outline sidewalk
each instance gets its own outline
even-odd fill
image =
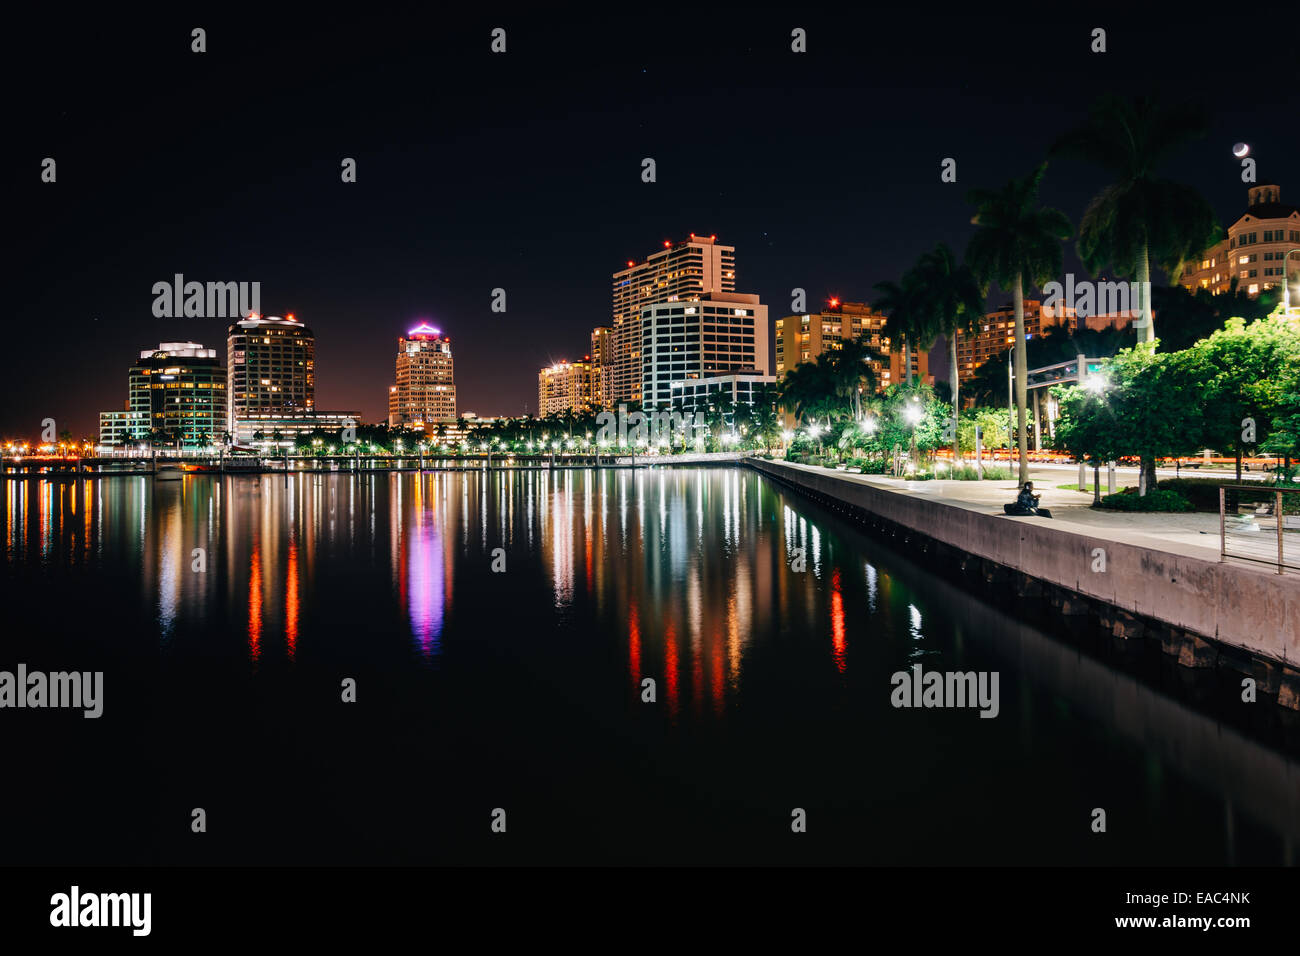
[[[839,478],[862,483],[894,493],[1000,517],[1005,520],[1049,524],[1052,528],[1214,562],[1220,561],[1219,515],[1206,513],[1132,513],[1093,509],[1091,485],[1086,493],[1058,489],[1056,485],[1077,482],[1077,473],[1031,468],[1030,476],[1035,492],[1041,494],[1041,505],[1051,510],[1053,519],[1013,517],[1003,515],[1002,504],[1013,502],[1019,489],[1017,480],[983,481],[933,480],[917,481],[878,475],[861,475],[814,466],[785,463],[790,467],[813,473],[832,474]],[[1267,559],[1276,557],[1276,539],[1271,528],[1248,537],[1240,533],[1234,534],[1230,550],[1248,551]],[[1288,554],[1300,554],[1300,534],[1288,530],[1284,547]],[[1250,561],[1233,561],[1229,562],[1264,573],[1276,574],[1276,568]],[[1105,476],[1103,472],[1103,496],[1105,492]]]

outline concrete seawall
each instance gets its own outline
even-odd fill
[[[1162,636],[1165,651],[1192,668],[1221,665],[1220,654],[1273,665],[1261,669],[1239,664],[1235,668],[1262,679],[1262,691],[1279,694],[1279,703],[1291,709],[1300,709],[1300,575],[1282,575],[1256,567],[1215,561],[1091,534],[1083,526],[1037,518],[1014,518],[892,491],[831,470],[751,458],[746,463],[760,472],[815,497],[860,510],[879,522],[905,529],[962,555],[964,562],[972,558],[1115,609],[1114,632],[1117,637],[1131,637],[1132,622],[1145,619],[1167,625]],[[1104,551],[1105,571],[1096,571],[1098,550]],[[1061,613],[1079,613],[1069,609],[1067,599]]]

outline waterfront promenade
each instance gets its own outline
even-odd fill
[[[1275,566],[1219,557],[1218,514],[1132,514],[1090,509],[1091,496],[1053,487],[1070,481],[1059,470],[1030,473],[1054,519],[1007,517],[1000,506],[1014,499],[1016,481],[918,481],[841,472],[820,467],[750,458],[749,464],[762,472],[829,501],[858,508],[874,518],[925,537],[955,551],[1182,631],[1179,660],[1197,667],[1216,657],[1206,640],[1282,666],[1291,675],[1300,661],[1300,572],[1278,574]]]

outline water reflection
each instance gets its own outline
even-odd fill
[[[874,764],[915,760],[922,774],[937,747],[956,780],[1014,762],[1048,776],[1047,784],[1024,775],[985,783],[990,799],[1012,801],[1029,786],[1070,787],[1070,768],[1046,769],[1045,750],[1062,753],[1125,793],[1155,802],[1187,780],[1223,823],[1219,838],[1233,859],[1293,857],[1300,828],[1295,762],[1135,680],[959,592],[753,474],[735,470],[587,470],[374,475],[192,476],[173,484],[137,477],[95,481],[6,481],[0,495],[4,572],[31,585],[30,600],[55,606],[70,593],[94,595],[93,608],[106,616],[128,604],[153,625],[145,629],[165,656],[224,656],[259,681],[277,667],[298,678],[315,662],[391,661],[396,669],[466,685],[465,696],[493,694],[498,662],[518,667],[522,685],[546,688],[509,719],[526,723],[545,711],[547,697],[591,709],[596,687],[617,688],[621,710],[598,717],[621,729],[632,711],[701,739],[759,724],[767,734],[796,715],[831,713],[811,742],[840,758],[852,747],[876,748]],[[933,726],[924,715],[888,711],[889,674],[920,654],[936,658],[935,668],[1000,668],[1007,701],[998,720]],[[1107,762],[1115,745],[1142,753],[1141,773],[1129,775]],[[656,707],[640,703],[645,679],[656,682]],[[916,797],[912,782],[887,795],[903,803]],[[902,773],[862,788],[888,790]],[[1245,839],[1270,849],[1251,858]],[[762,754],[760,734],[748,744]]]

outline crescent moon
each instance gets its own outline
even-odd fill
[[[1248,144],[1244,143],[1237,143],[1233,148],[1233,153],[1237,158],[1245,157],[1249,152],[1250,148]]]

